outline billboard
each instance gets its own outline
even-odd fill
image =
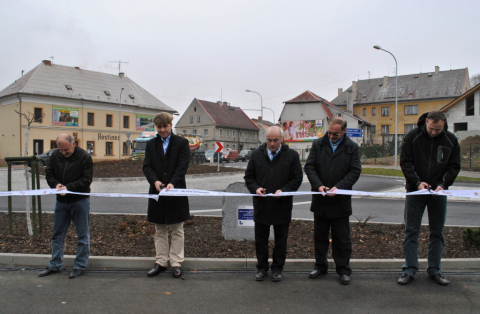
[[[282,126],[284,134],[284,142],[296,142],[313,141],[318,138],[324,136],[323,120],[303,120],[301,121],[282,121]]]
[[[54,125],[67,126],[78,126],[78,116],[79,118],[78,108],[59,107],[53,106],[52,120],[52,124]]]
[[[153,122],[153,116],[149,115],[141,115],[137,114],[136,117],[136,130],[139,131],[155,131],[155,126]]]

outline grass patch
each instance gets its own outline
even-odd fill
[[[387,176],[404,177],[402,171],[400,170],[389,169],[381,168],[362,168],[362,174],[379,175]],[[480,181],[480,178],[467,177],[461,176],[459,176],[455,179],[457,180],[476,181]]]

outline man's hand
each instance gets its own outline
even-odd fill
[[[335,190],[338,190],[336,189],[338,188],[334,187],[330,189],[329,189],[327,194],[326,195],[330,197],[332,197],[336,196],[336,194]]]
[[[170,183],[166,186],[165,191],[167,192],[169,190],[174,188],[174,185]]]
[[[331,189],[325,186],[321,186],[319,189],[319,192],[325,193],[330,197],[332,197],[336,195],[335,193],[331,193],[337,189],[336,187],[331,188]]]
[[[275,193],[275,195],[280,194],[278,193],[282,193],[282,191],[281,190],[277,190]],[[276,198],[281,198],[281,196],[274,196]]]
[[[436,192],[438,192],[444,190],[442,186],[438,186],[435,191]]]
[[[431,187],[428,183],[424,182],[421,182],[419,186],[417,188],[418,190],[422,190],[425,189],[429,190]]]
[[[154,185],[156,190],[159,192],[162,190],[163,186],[162,182],[158,181],[155,181]]]
[[[67,191],[67,189],[64,185],[60,184],[57,184],[56,189],[60,191],[60,190],[64,190]],[[64,196],[66,195],[66,193],[62,193],[59,195]]]
[[[257,195],[264,196],[266,192],[266,189],[260,187],[260,188],[257,189],[256,192]]]

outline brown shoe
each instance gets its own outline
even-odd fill
[[[157,275],[161,272],[163,272],[167,270],[167,268],[162,266],[158,264],[155,264],[154,268],[147,272],[147,276],[150,277],[156,276]]]
[[[181,268],[179,266],[175,266],[174,268],[173,266],[173,270],[172,273],[174,278],[180,278],[182,274]]]

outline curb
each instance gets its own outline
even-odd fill
[[[256,271],[256,264],[257,260],[254,258],[186,258],[182,265],[183,269],[192,271],[199,270],[241,270]],[[145,271],[152,267],[155,262],[154,257],[132,257],[90,256],[89,261],[88,269],[115,270],[132,270]],[[0,253],[0,265],[4,267],[26,267],[26,266],[43,268],[47,265],[51,255],[38,254]],[[401,271],[401,267],[404,262],[404,259],[352,259],[349,264],[354,271],[371,270],[376,270]],[[480,258],[470,258],[448,259],[442,259],[442,270],[450,271],[463,270],[478,270],[480,267]],[[285,265],[285,270],[290,271],[311,271],[315,263],[315,259],[287,259]],[[64,267],[72,268],[75,255],[64,255]],[[419,269],[427,269],[427,259],[419,259]],[[329,269],[335,272],[335,265],[333,260],[329,260]]]

